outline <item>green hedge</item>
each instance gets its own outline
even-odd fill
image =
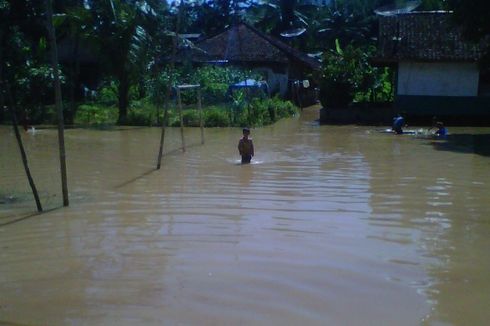
[[[254,99],[249,102],[242,102],[238,105],[216,105],[203,107],[204,125],[208,127],[251,126],[258,127],[271,124],[283,118],[290,117],[298,113],[298,109],[289,101],[285,101],[277,97],[267,99]],[[79,106],[75,119],[75,124],[86,126],[102,126],[115,125],[117,120],[118,112],[117,107],[98,104],[84,104]],[[162,108],[159,108],[145,101],[133,101],[128,112],[127,125],[142,126],[158,126],[163,118],[163,113]],[[183,111],[183,117],[184,125],[190,127],[199,127],[200,123],[200,117],[198,109],[194,107],[186,107]],[[167,126],[180,126],[180,119],[178,110],[175,108],[168,109]]]

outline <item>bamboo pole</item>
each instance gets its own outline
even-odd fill
[[[6,82],[7,96],[8,94],[10,105],[10,109],[12,124],[17,141],[21,156],[25,172],[35,200],[38,212],[42,212],[43,211],[39,196],[33,179],[28,165],[27,157],[19,130],[18,125],[16,114],[17,114],[16,106],[13,99],[8,82]],[[3,106],[3,95],[0,101]]]
[[[9,98],[10,106],[9,105],[12,123],[12,124],[21,156],[25,172],[35,200],[38,212],[42,212],[43,211],[39,196],[33,179],[28,165],[27,157],[19,130],[17,120],[16,113],[16,105],[10,90],[10,86],[7,81],[3,82],[3,33],[4,32],[0,31],[0,108],[3,108],[5,104],[3,93],[5,89]]]
[[[53,13],[52,6],[52,0],[45,0],[46,8],[48,36],[51,50],[51,60],[55,90],[55,103],[58,115],[58,132],[59,148],[60,164],[62,188],[63,200],[63,206],[68,206],[69,204],[67,180],[66,159],[64,137],[64,122],[61,89],[58,67],[58,56],[55,31],[52,20]]]
[[[198,106],[200,118],[201,139],[201,144],[204,144],[205,140],[204,139],[204,119],[202,105],[202,100],[201,89],[199,86],[198,91]]]
[[[161,128],[161,133],[159,151],[157,162],[157,166],[156,169],[160,169],[161,165],[161,162],[163,154],[163,147],[165,139],[165,125],[167,120],[168,114],[168,101],[169,100],[165,99],[164,104],[164,111]]]
[[[172,89],[172,82],[170,79],[167,86],[166,97],[164,101],[164,116],[162,120],[160,141],[158,158],[157,161],[157,169],[160,169],[161,165],[161,161],[163,156],[163,150],[165,138],[165,124],[167,123],[169,98],[170,98]],[[170,78],[172,78],[175,66],[175,62],[177,50],[177,46],[179,34],[182,4],[183,0],[181,1],[177,15],[175,31],[175,35],[173,40],[172,57],[169,72]]]
[[[180,89],[177,85],[176,89],[177,93],[178,105],[179,113],[180,125],[180,129],[182,145],[182,151],[184,152],[186,151],[185,142],[184,131],[183,112],[182,106],[181,91]]]

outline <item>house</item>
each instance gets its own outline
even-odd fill
[[[300,81],[308,79],[315,85],[313,76],[321,70],[321,64],[316,60],[278,39],[262,32],[250,25],[242,22],[231,26],[222,33],[195,43],[201,51],[194,51],[186,56],[193,62],[200,64],[210,63],[215,64],[229,64],[250,69],[261,74],[267,82],[272,93],[279,93],[282,97],[292,96],[292,88],[296,81]]]
[[[372,60],[374,64],[382,66],[390,66],[396,68],[395,103],[395,110],[414,116],[460,117],[465,116],[469,117],[490,116],[490,75],[486,72],[479,69],[478,61],[482,56],[485,46],[483,40],[479,45],[464,41],[460,30],[451,23],[451,12],[435,11],[437,12],[415,12],[379,17],[379,32],[377,57]]]

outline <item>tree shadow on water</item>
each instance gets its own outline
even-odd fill
[[[431,143],[434,149],[442,151],[449,151],[463,153],[472,153],[477,154],[482,156],[486,156],[490,157],[490,134],[452,134],[446,136],[446,137],[436,141],[432,141]]]

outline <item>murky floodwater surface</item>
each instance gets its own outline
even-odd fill
[[[66,130],[66,139],[71,207],[61,209],[56,130],[43,130],[23,135],[35,181],[46,209],[54,209],[44,215],[28,217],[35,209],[10,127],[0,127],[0,300],[0,324],[31,325],[357,325],[485,325],[490,319],[490,161],[489,140],[490,128],[449,128],[452,135],[443,141],[420,136],[396,136],[379,133],[372,127],[320,126],[314,122],[317,112],[306,112],[300,118],[281,121],[273,126],[251,130],[256,149],[256,164],[239,166],[236,145],[241,129],[206,129],[206,145],[200,145],[199,130],[186,129],[187,153],[182,153],[179,149],[179,130],[168,129],[162,170],[154,171],[159,138],[158,128],[141,128],[118,130]]]

